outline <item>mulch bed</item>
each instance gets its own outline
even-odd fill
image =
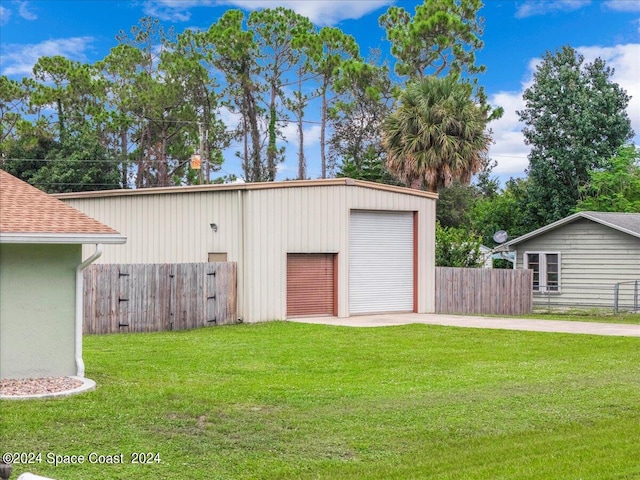
[[[0,395],[11,396],[19,396],[55,393],[74,389],[80,387],[84,382],[76,378],[68,377],[44,377],[42,378],[14,379],[0,379]]]

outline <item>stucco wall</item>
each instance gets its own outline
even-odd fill
[[[75,306],[75,267],[81,263],[81,245],[35,245],[1,244],[0,249],[0,378],[20,378],[76,375],[74,344]]]

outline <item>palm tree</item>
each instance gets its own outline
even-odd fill
[[[489,118],[489,108],[472,100],[473,87],[469,84],[459,82],[458,76],[449,76],[444,78],[426,77],[409,84],[400,97],[400,105],[386,120],[383,130],[383,145],[387,152],[387,167],[390,172],[411,188],[437,192],[439,188],[449,186],[454,179],[468,185],[472,176],[480,170],[491,141],[489,133],[486,129]]]

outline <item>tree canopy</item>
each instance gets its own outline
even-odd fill
[[[468,184],[473,175],[481,169],[491,141],[487,131],[488,111],[473,100],[471,85],[460,81],[456,74],[444,78],[426,77],[409,84],[400,97],[400,105],[386,120],[383,132],[383,143],[388,154],[387,165],[389,171],[410,187],[437,192],[440,188],[450,186],[454,179]]]
[[[591,171],[601,168],[633,134],[626,110],[630,98],[619,85],[611,81],[613,71],[599,58],[591,63],[585,63],[584,58],[568,45],[553,53],[547,52],[536,69],[533,85],[524,91],[525,108],[517,113],[525,126],[523,133],[527,144],[531,145],[528,174],[529,178],[526,215],[533,229],[560,219],[568,215],[578,202],[581,188],[587,185]]]

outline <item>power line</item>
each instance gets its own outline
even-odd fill
[[[57,159],[46,159],[24,158],[0,158],[0,164],[11,161],[24,162],[51,162],[74,161],[81,163],[113,163],[118,164],[127,163],[131,166],[135,166],[140,160],[125,160],[113,158],[114,159],[90,159],[74,160],[69,158]],[[162,164],[167,162],[159,160],[150,159],[142,161],[146,164],[153,164],[158,163]],[[180,162],[188,162],[188,160],[172,158],[167,161]]]

